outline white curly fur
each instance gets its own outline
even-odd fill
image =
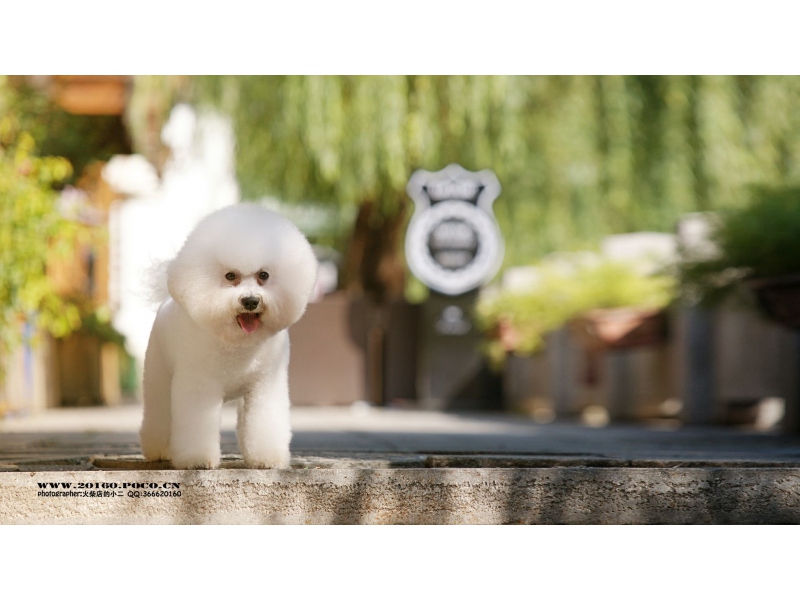
[[[198,224],[167,268],[167,285],[170,296],[160,307],[149,340],[144,367],[144,415],[139,438],[147,461],[168,460],[178,469],[216,468],[220,461],[220,418],[223,401],[244,398],[239,404],[237,435],[244,462],[251,468],[288,468],[290,432],[288,379],[289,339],[287,329],[302,316],[313,290],[318,264],[308,241],[290,221],[258,205],[238,204],[210,214]]]

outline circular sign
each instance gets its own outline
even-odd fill
[[[503,254],[503,244],[499,228],[493,216],[471,203],[459,200],[443,200],[424,210],[416,212],[409,224],[405,245],[408,264],[413,273],[430,288],[448,295],[457,295],[474,289],[489,281],[499,269]]]

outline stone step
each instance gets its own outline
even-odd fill
[[[800,523],[800,465],[733,461],[651,461],[639,466],[583,457],[468,455],[363,455],[342,459],[310,456],[295,458],[292,469],[259,471],[244,468],[238,457],[228,456],[219,470],[191,471],[153,468],[143,469],[140,457],[95,457],[68,470],[24,470],[0,472],[0,524],[793,524]],[[38,465],[44,469],[58,466]]]

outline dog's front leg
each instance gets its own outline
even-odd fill
[[[259,469],[274,468],[288,468],[290,464],[290,448],[291,432],[288,387],[286,367],[282,366],[275,375],[261,382],[245,395],[238,417],[237,436],[246,466]]]
[[[172,383],[172,411],[170,444],[173,467],[180,469],[209,469],[217,467],[220,462],[220,425],[222,402],[222,391],[215,382],[192,374],[177,372]]]
[[[169,449],[171,412],[171,375],[166,366],[161,349],[152,337],[145,356],[143,386],[144,406],[143,419],[140,431],[140,441],[145,461],[170,461]]]

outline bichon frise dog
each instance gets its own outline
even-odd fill
[[[287,328],[302,316],[314,288],[318,264],[309,242],[289,220],[257,205],[237,204],[208,215],[197,225],[167,268],[167,285],[170,297],[159,308],[146,351],[144,369],[144,414],[139,439],[147,461],[169,460],[177,469],[216,468],[220,461],[220,420],[223,401],[241,398],[236,435],[246,465],[252,468],[288,468],[291,438],[288,381],[289,339]]]

